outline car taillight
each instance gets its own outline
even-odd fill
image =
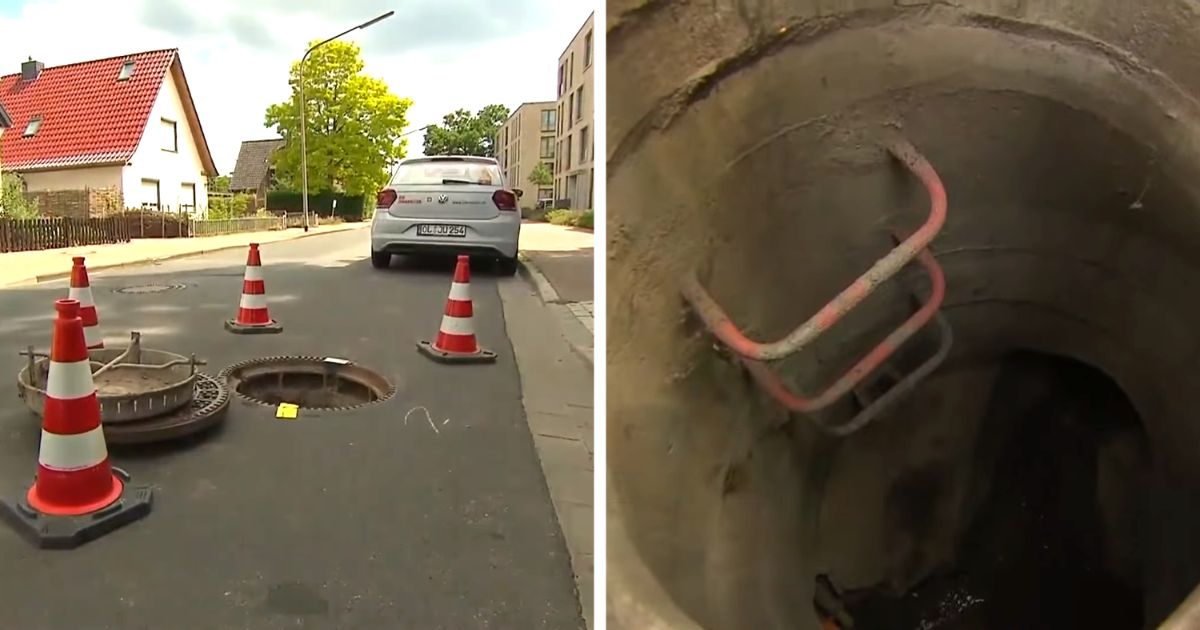
[[[493,193],[492,200],[500,211],[517,211],[517,197],[513,192],[506,190],[498,190]]]
[[[377,196],[377,208],[382,209],[390,208],[395,202],[397,198],[397,194],[394,190],[386,189],[379,192]]]

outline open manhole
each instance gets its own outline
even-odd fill
[[[115,293],[128,294],[145,294],[158,293],[186,289],[187,285],[183,284],[144,284],[142,285],[137,285],[121,287],[112,290]]]
[[[249,401],[272,406],[284,403],[294,404],[304,409],[333,410],[346,410],[386,400],[394,395],[395,387],[389,380],[376,372],[341,358],[300,356],[284,356],[247,360],[228,367],[221,373],[232,392]]]

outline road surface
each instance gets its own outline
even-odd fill
[[[342,356],[383,373],[397,384],[398,395],[384,403],[343,412],[302,412],[298,420],[277,420],[272,409],[235,400],[220,431],[177,447],[134,450],[111,449],[113,462],[156,490],[154,510],[147,518],[73,551],[36,551],[5,527],[0,530],[0,628],[47,630],[87,628],[199,630],[297,628],[377,629],[382,628],[578,628],[583,625],[567,552],[524,415],[520,385],[496,284],[522,282],[515,278],[498,279],[485,264],[473,271],[476,334],[500,359],[492,366],[442,366],[416,353],[413,342],[435,336],[449,287],[453,262],[415,265],[398,258],[389,272],[371,270],[365,230],[262,246],[271,315],[285,327],[281,335],[241,336],[225,333],[221,323],[236,312],[246,254],[237,250],[92,275],[92,283],[107,344],[121,346],[131,329],[142,332],[144,346],[205,357],[209,374],[243,359],[281,355]],[[0,363],[14,379],[26,344],[48,348],[54,300],[66,296],[65,282],[0,290]],[[0,385],[0,490],[10,497],[26,490],[35,470],[39,425],[15,395],[15,383]],[[113,293],[119,286],[185,284],[185,289],[138,295]]]

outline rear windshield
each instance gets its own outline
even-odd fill
[[[503,186],[502,175],[497,165],[489,163],[467,161],[449,160],[406,163],[399,167],[393,179],[392,185],[436,185],[460,183],[467,183],[492,186]],[[454,180],[449,182],[444,180]]]

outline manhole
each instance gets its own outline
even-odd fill
[[[235,364],[222,370],[221,375],[228,383],[229,389],[245,400],[272,406],[282,403],[291,403],[305,409],[332,410],[346,410],[389,399],[395,394],[395,386],[382,375],[347,360],[329,357],[296,356],[253,359]]]
[[[176,290],[185,290],[187,285],[183,284],[146,284],[144,285],[137,285],[115,288],[112,292],[124,294],[145,294],[158,293]]]

